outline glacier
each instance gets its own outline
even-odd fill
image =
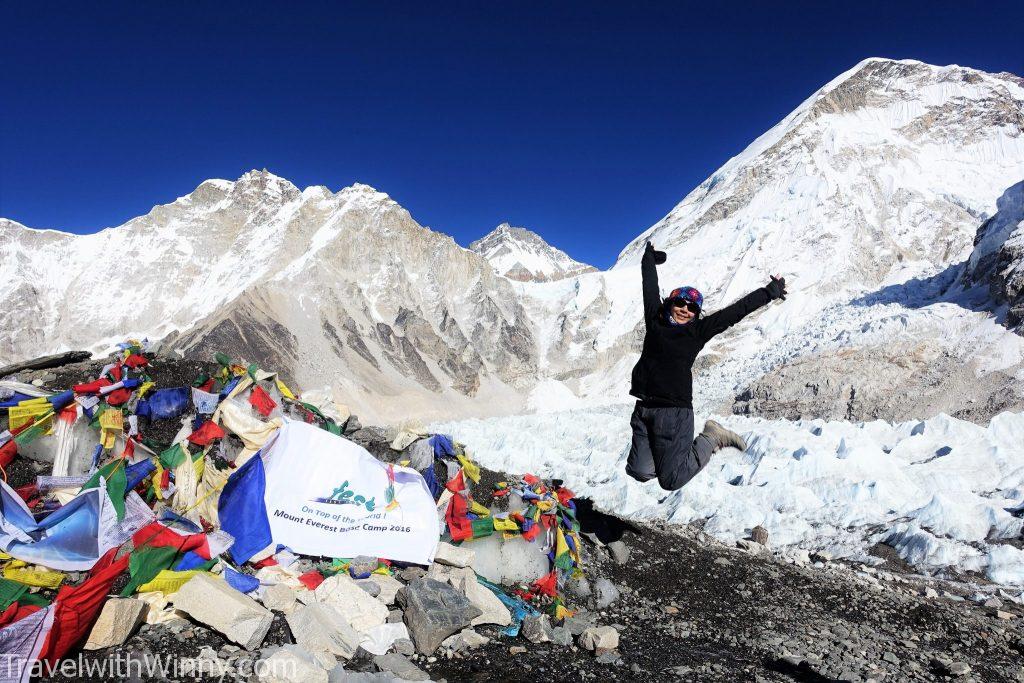
[[[609,511],[635,519],[664,519],[678,524],[701,523],[704,531],[727,543],[746,538],[757,524],[768,529],[772,546],[822,551],[871,566],[883,561],[870,552],[878,542],[893,546],[904,560],[924,572],[972,571],[998,583],[1024,587],[1024,553],[1020,542],[1024,528],[1024,413],[1001,413],[985,427],[941,414],[928,419],[891,423],[880,421],[769,420],[745,416],[714,417],[747,440],[747,452],[727,448],[715,454],[708,466],[682,489],[668,493],[652,482],[642,484],[627,476],[624,469],[630,440],[629,403],[538,414],[436,423],[429,429],[453,435],[482,465],[503,471],[563,479],[571,489]]]

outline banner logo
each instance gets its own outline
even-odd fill
[[[371,512],[375,510],[376,505],[374,496],[368,499],[365,496],[356,494],[355,491],[349,488],[349,481],[345,480],[342,484],[334,489],[330,496],[311,499],[313,502],[340,505],[353,505],[365,507],[366,510]]]

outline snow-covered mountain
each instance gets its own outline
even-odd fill
[[[498,273],[513,280],[540,282],[562,279],[583,273],[597,271],[594,267],[574,260],[566,253],[552,246],[535,233],[524,228],[511,226],[507,223],[502,223],[486,236],[471,243],[468,248],[484,257]]]
[[[1007,330],[1019,292],[1012,230],[999,245],[1002,294],[963,275],[978,232],[996,213],[1001,197],[1024,177],[1024,82],[1014,75],[870,58],[827,84],[683,199],[668,215],[625,247],[614,269],[563,276],[582,266],[529,232],[503,225],[468,250],[419,224],[387,195],[361,184],[334,193],[323,187],[300,189],[271,173],[254,171],[235,181],[209,180],[190,194],[121,226],[83,237],[0,220],[0,295],[13,304],[0,311],[0,363],[67,348],[101,349],[129,334],[159,339],[190,354],[247,349],[259,362],[311,387],[333,382],[367,418],[387,421],[627,401],[628,375],[642,338],[638,256],[647,239],[669,252],[669,262],[660,268],[662,289],[690,283],[704,291],[708,309],[716,309],[781,272],[790,280],[790,297],[763,310],[715,341],[701,358],[695,396],[699,408],[788,416],[907,418],[944,411],[978,421],[1022,402],[1024,340]]]
[[[5,276],[0,286],[4,300],[18,303],[0,311],[0,359],[13,360],[67,347],[98,350],[128,335],[166,338],[169,346],[206,357],[217,349],[241,354],[310,388],[332,383],[364,417],[395,422],[411,415],[448,415],[454,412],[488,412],[492,405],[521,406],[518,387],[536,376],[532,330],[507,280],[497,275],[484,259],[456,244],[450,237],[421,227],[392,198],[362,184],[333,193],[321,186],[301,190],[271,173],[253,171],[234,182],[215,180],[203,182],[195,191],[122,226],[83,236],[31,228],[0,220],[0,260]]]
[[[773,272],[787,276],[791,296],[755,314],[711,345],[704,355],[696,390],[699,407],[721,407],[756,412],[770,402],[778,415],[894,419],[943,411],[982,420],[1006,407],[1022,407],[1024,344],[999,324],[998,303],[984,290],[966,290],[956,284],[970,254],[977,229],[997,212],[999,199],[1024,177],[1024,80],[1010,74],[991,74],[957,66],[939,67],[908,60],[868,59],[831,81],[691,192],[667,216],[628,244],[610,271],[529,288],[537,294],[526,305],[538,325],[539,367],[587,402],[623,399],[641,331],[638,261],[646,240],[668,252],[668,262],[659,269],[663,293],[685,283],[703,290],[707,308],[713,310],[766,283]]]

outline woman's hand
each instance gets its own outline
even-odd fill
[[[645,251],[650,251],[653,255],[655,264],[660,265],[666,262],[667,258],[667,254],[662,251],[655,250],[651,242],[648,241],[646,244]]]
[[[771,275],[771,282],[765,287],[771,300],[779,299],[786,300],[786,284],[784,276]]]

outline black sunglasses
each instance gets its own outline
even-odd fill
[[[700,311],[700,307],[696,303],[680,298],[677,298],[669,300],[669,305],[688,309],[695,314]]]

